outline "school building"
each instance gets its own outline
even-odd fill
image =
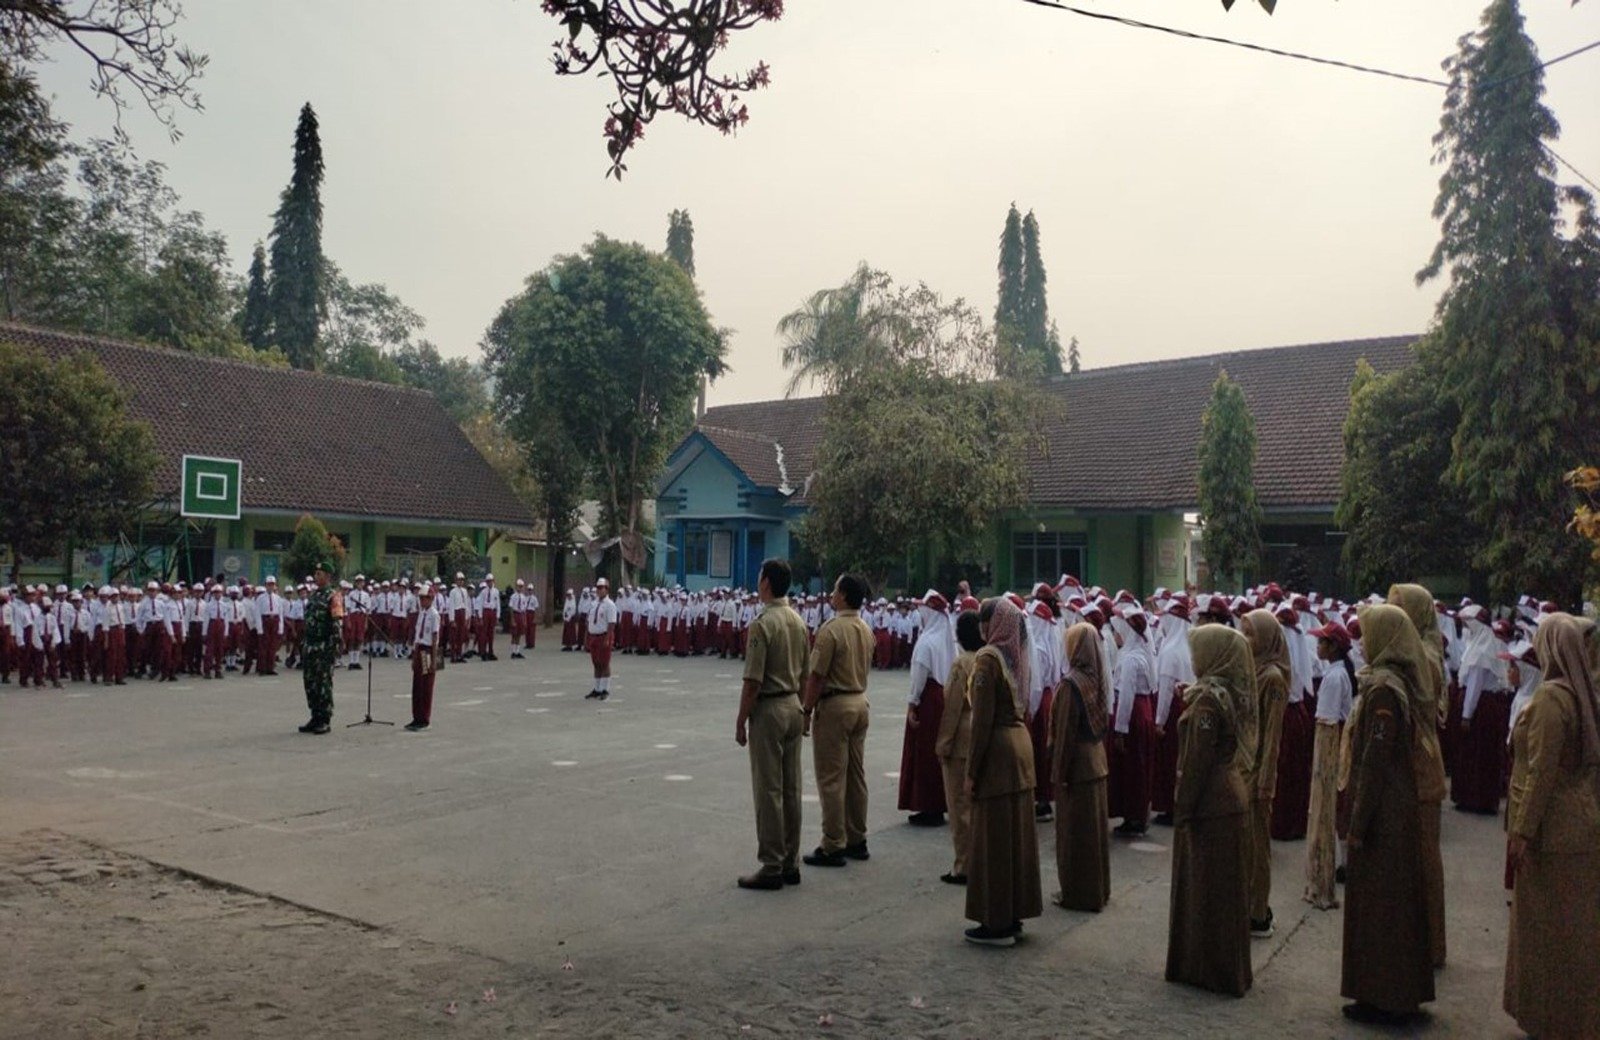
[[[1361,358],[1382,374],[1411,364],[1416,335],[1251,350],[1087,370],[1048,381],[1042,448],[1029,456],[1030,500],[1026,508],[995,518],[986,587],[1015,588],[1070,572],[1088,584],[1136,590],[1210,583],[1198,539],[1198,449],[1202,414],[1222,370],[1241,385],[1255,421],[1258,448],[1253,481],[1264,513],[1264,557],[1255,577],[1266,579],[1300,571],[1313,591],[1346,595],[1338,564],[1343,535],[1334,524],[1350,385]],[[710,407],[671,455],[658,488],[658,550],[666,579],[696,589],[725,585],[751,587],[764,556],[801,556],[791,525],[805,513],[822,425],[823,397]],[[934,578],[914,564],[904,586],[917,592]]]
[[[94,356],[126,393],[129,415],[150,425],[160,458],[153,479],[155,494],[134,525],[103,544],[65,546],[59,560],[24,560],[21,580],[75,583],[167,577],[188,580],[219,574],[258,582],[270,575],[297,580],[305,575],[281,575],[299,517],[311,513],[346,545],[348,573],[433,574],[438,554],[452,537],[465,537],[502,582],[543,576],[542,550],[533,544],[531,514],[430,393],[425,391],[0,322],[0,342],[30,348],[57,360],[84,351]],[[180,462],[186,454],[241,462],[240,518],[202,521],[179,515]]]

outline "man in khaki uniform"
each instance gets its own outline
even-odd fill
[[[823,844],[802,859],[810,866],[844,867],[848,859],[869,860],[866,841],[867,791],[864,757],[864,742],[871,710],[865,695],[874,647],[874,634],[858,614],[868,592],[865,580],[848,573],[839,576],[829,599],[836,614],[816,632],[803,706],[808,732],[813,737],[814,765],[822,814]]]
[[[801,779],[800,748],[804,727],[799,698],[807,659],[808,635],[804,623],[787,601],[792,572],[786,560],[770,559],[763,562],[758,587],[762,609],[751,625],[735,738],[738,744],[749,748],[761,870],[736,882],[741,889],[775,890],[800,882],[798,866],[801,824]]]

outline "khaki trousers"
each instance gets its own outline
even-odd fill
[[[758,699],[748,721],[747,744],[749,751],[761,874],[774,875],[797,870],[801,828],[801,745],[803,734],[803,719],[797,695]]]
[[[944,788],[954,850],[954,858],[951,873],[957,876],[965,876],[970,845],[971,800],[966,791],[966,779],[967,759],[963,757],[941,758]]]
[[[1269,795],[1264,798],[1257,796],[1251,803],[1250,838],[1250,916],[1253,921],[1265,921],[1270,911],[1271,879],[1271,850],[1270,831],[1273,797]]]
[[[830,854],[865,842],[868,799],[864,759],[864,743],[871,712],[864,693],[838,695],[819,700],[815,708],[812,731],[815,771],[822,817],[822,850]]]

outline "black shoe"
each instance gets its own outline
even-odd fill
[[[1335,878],[1336,884],[1346,884],[1346,866],[1337,866],[1335,874]]]
[[[772,891],[781,890],[785,884],[781,875],[757,874],[738,878],[736,884],[741,889],[751,890]]]
[[[1036,803],[1035,812],[1036,821],[1043,822],[1049,822],[1054,819],[1053,808],[1049,803]]]
[[[347,670],[353,671],[362,669],[360,665],[356,663],[352,663],[347,666]]]
[[[1174,826],[1174,821],[1173,815],[1169,813],[1160,813],[1153,817],[1152,822],[1161,826]]]
[[[318,724],[316,719],[313,719],[297,728],[299,733],[311,733]]]
[[[1134,837],[1141,836],[1147,833],[1148,827],[1147,825],[1125,822],[1112,830],[1114,834],[1127,837]]]
[[[945,820],[943,812],[918,812],[910,815],[908,821],[912,826],[935,827],[944,825]]]
[[[606,701],[609,697],[609,690],[603,690],[598,692],[598,699],[601,701]]]
[[[802,862],[809,866],[820,867],[843,867],[847,865],[847,861],[842,852],[829,853],[818,847],[813,852],[802,857]]]
[[[404,727],[405,731],[418,732],[427,729],[430,723],[418,721],[413,721]]]
[[[790,886],[800,885],[801,881],[801,875],[799,869],[783,872],[782,877],[783,884]]]
[[[600,695],[600,691],[596,689],[590,691],[590,693],[586,694],[585,699],[598,699]]]
[[[1420,1022],[1428,1017],[1426,1012],[1419,1010],[1411,1012],[1390,1012],[1362,1002],[1355,1002],[1344,1006],[1340,1009],[1344,1017],[1360,1023],[1393,1027],[1404,1027]]]
[[[1010,930],[1002,931],[993,931],[982,926],[966,929],[964,935],[966,941],[979,945],[999,947],[1009,947],[1015,945],[1017,935]]]
[[[856,845],[847,846],[841,850],[840,854],[849,859],[860,861],[866,861],[870,859],[870,854],[865,839]]]
[[[1269,908],[1268,916],[1263,920],[1250,919],[1250,933],[1253,938],[1271,938],[1275,932],[1273,914]]]
[[[959,885],[963,886],[967,884],[967,876],[963,874],[945,873],[940,876],[940,880],[945,883],[953,885]]]

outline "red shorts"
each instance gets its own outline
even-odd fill
[[[612,654],[612,645],[609,631],[608,633],[589,637],[588,650],[593,664],[597,670],[605,671],[609,670]]]

